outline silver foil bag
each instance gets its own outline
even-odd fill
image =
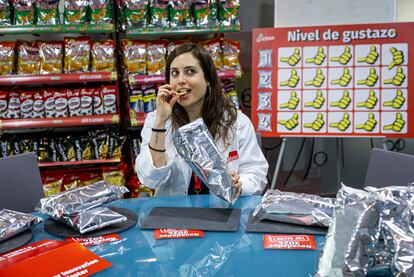
[[[377,197],[371,193],[361,190],[355,189],[342,185],[337,195],[332,222],[329,228],[322,254],[320,258],[316,276],[327,276],[331,277],[342,276],[365,276],[368,271],[371,256],[373,251],[372,247],[378,242],[379,234],[380,215],[377,206]]]
[[[19,212],[6,209],[2,209],[0,212],[0,242],[4,241],[17,235],[27,230],[32,228],[43,220],[39,217]]]
[[[121,198],[128,190],[126,187],[113,185],[104,181],[100,181],[87,186],[65,191],[40,200],[40,204],[35,208],[42,213],[47,214],[56,219],[60,218],[64,215],[71,215],[86,209],[94,208]]]
[[[331,221],[334,205],[334,199],[328,198],[324,198],[319,196],[302,193],[284,192],[277,190],[268,190],[262,198],[262,203],[258,205],[253,214],[255,216],[261,220],[265,219],[280,222],[291,223],[300,225],[311,226],[328,227]]]
[[[209,131],[202,118],[196,120],[179,128],[173,135],[173,142],[179,155],[189,164],[195,173],[208,187],[211,193],[228,202],[234,204],[237,199],[235,197],[235,190],[232,184],[232,179],[226,163],[222,158],[218,149]]]
[[[58,221],[62,222],[83,234],[96,230],[101,229],[107,226],[118,223],[126,221],[128,219],[123,215],[113,211],[107,207],[98,207],[79,212],[74,214],[62,216]]]

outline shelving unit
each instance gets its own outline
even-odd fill
[[[235,26],[231,26],[227,27],[223,26],[216,26],[218,27],[206,28],[171,28],[167,30],[160,28],[139,28],[131,27],[127,28],[125,32],[127,37],[135,36],[154,35],[171,35],[194,34],[207,34],[216,33],[235,32],[239,32],[241,27]]]
[[[49,162],[39,163],[39,167],[43,168],[50,167],[73,167],[85,165],[100,165],[109,164],[120,163],[122,159],[107,159],[105,160],[88,160],[78,161],[58,162]]]
[[[114,24],[74,24],[70,25],[38,25],[16,26],[0,26],[0,34],[3,35],[35,34],[60,33],[72,33],[70,34],[79,33],[83,33],[87,34],[96,33],[103,33],[114,32],[115,28]]]

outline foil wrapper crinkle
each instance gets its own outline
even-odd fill
[[[414,200],[414,191],[412,186],[393,186],[382,188],[376,188],[368,187],[364,190],[354,189],[343,185],[338,193],[333,217],[319,263],[316,276],[367,276],[414,276]]]
[[[258,205],[253,214],[255,216],[261,220],[265,219],[280,222],[289,223],[308,226],[329,227],[333,213],[334,203],[335,200],[330,198],[325,198],[315,195],[307,194],[303,193],[285,192],[278,190],[268,190],[262,198],[262,203]]]
[[[232,179],[227,164],[220,155],[220,153],[209,131],[202,118],[196,120],[179,128],[173,135],[173,142],[179,155],[188,163],[195,173],[208,187],[211,193],[228,202],[234,204],[237,199],[235,196],[235,190],[232,184]]]
[[[43,220],[39,217],[28,214],[6,209],[0,209],[0,242],[4,241],[32,228],[41,222]]]

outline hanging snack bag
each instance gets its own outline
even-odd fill
[[[83,24],[87,23],[87,22],[88,0],[65,0],[64,5],[64,24]]]
[[[222,57],[223,55],[221,45],[221,39],[218,37],[205,41],[202,42],[202,46],[207,50],[212,58],[217,70],[219,70],[223,69],[223,61]]]
[[[70,116],[80,116],[81,114],[81,102],[80,89],[68,89],[67,92],[68,105],[69,113]]]
[[[8,101],[7,118],[14,119],[20,118],[20,96],[19,92],[15,91],[10,91],[8,97]]]
[[[80,90],[81,108],[81,115],[87,116],[93,114],[93,99],[94,89],[92,88],[83,88]]]
[[[99,24],[112,23],[113,19],[112,0],[89,0],[90,10],[90,23],[93,24]]]
[[[59,12],[58,8],[59,4],[59,0],[37,0],[37,25],[56,25],[60,24],[59,16]]]
[[[39,74],[40,70],[40,59],[39,46],[37,42],[29,42],[23,41],[18,44],[17,75],[34,75]]]
[[[116,86],[102,86],[102,93],[103,99],[104,113],[107,114],[112,114],[116,113],[117,109],[117,91]]]
[[[191,0],[170,0],[170,27],[174,28],[177,27],[190,28],[194,27],[194,19],[191,12]]]
[[[166,56],[166,41],[162,40],[157,40],[159,41],[154,41],[147,45],[147,71],[148,75],[159,75],[164,74],[166,62],[165,58]]]
[[[33,118],[44,118],[45,116],[45,106],[44,95],[42,91],[35,91],[33,95],[33,115],[32,113]]]
[[[150,24],[149,22],[150,27],[168,28],[169,27],[168,14],[168,7],[169,1],[167,0],[149,0],[150,2]]]
[[[241,70],[240,61],[239,63],[240,46],[240,42],[224,38],[222,39],[223,63],[223,68],[227,70]]]
[[[67,91],[64,89],[58,89],[60,90],[55,90],[54,94],[55,106],[55,118],[67,117],[69,116],[68,107]]]
[[[219,0],[219,16],[220,24],[223,26],[240,26],[239,15],[239,7],[240,5],[239,0]]]
[[[63,63],[63,44],[60,42],[39,42],[40,64],[40,74],[57,74],[62,73]]]
[[[15,59],[15,42],[0,42],[0,75],[12,75],[14,71]]]
[[[27,91],[21,91],[20,94],[20,107],[21,113],[20,118],[32,118],[33,116],[33,107],[34,103],[33,98],[33,92]]]
[[[55,101],[54,90],[48,89],[43,90],[43,96],[45,108],[45,112],[46,118],[55,118],[56,111],[55,110]]]
[[[218,7],[217,0],[193,0],[193,4],[195,23],[197,27],[206,27],[204,28],[218,26]]]
[[[8,118],[7,117],[8,101],[8,94],[6,90],[0,90],[0,119]]]
[[[36,0],[12,0],[13,5],[14,9],[14,25],[19,25],[17,26],[26,25],[34,25],[35,23],[35,4]]]
[[[11,21],[10,4],[8,0],[0,0],[0,25],[3,26],[7,26],[11,25]]]
[[[115,70],[115,66],[114,49],[115,48],[113,40],[107,40],[105,41],[100,41],[92,42],[91,55],[92,55],[91,70],[93,72],[111,72]]]
[[[148,9],[148,0],[121,0],[122,7],[123,11],[122,12],[124,19],[124,24],[126,24],[126,27],[141,27],[139,28],[147,27]]]
[[[123,40],[122,43],[123,59],[125,70],[128,74],[135,74],[146,75],[146,42],[142,41],[127,40]]]
[[[97,88],[94,88],[93,99],[93,114],[98,115],[104,114],[104,110],[103,101],[102,91],[101,87]]]
[[[65,38],[64,41],[65,46],[64,67],[64,73],[73,72],[88,72],[89,68],[90,52],[90,38]]]

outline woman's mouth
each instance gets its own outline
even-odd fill
[[[188,93],[190,93],[191,89],[187,88],[181,88],[177,90],[176,95],[183,96],[187,94]]]

